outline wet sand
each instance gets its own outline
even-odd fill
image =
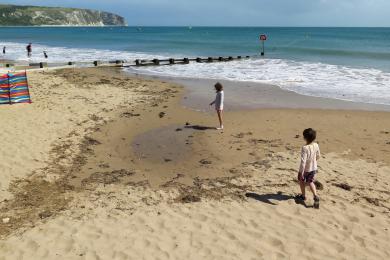
[[[127,76],[112,69],[89,69],[83,70],[51,72],[32,76],[34,109],[27,115],[38,121],[43,110],[51,116],[28,129],[37,132],[26,148],[26,154],[46,154],[48,158],[36,165],[26,164],[15,175],[9,170],[9,177],[20,177],[19,182],[12,182],[11,196],[1,203],[0,226],[0,258],[51,259],[60,257],[70,259],[281,259],[287,258],[314,259],[338,258],[343,259],[387,259],[390,255],[387,242],[390,238],[390,192],[390,118],[388,112],[344,110],[268,108],[243,110],[232,109],[225,114],[225,131],[213,130],[217,122],[215,113],[201,113],[182,105],[191,95],[176,84]],[[313,210],[311,197],[303,206],[293,199],[297,193],[296,172],[302,139],[301,132],[306,127],[317,128],[322,154],[317,183],[321,200],[321,210]],[[48,144],[57,140],[50,151],[44,144],[37,146],[46,136],[40,125],[52,131],[53,138]],[[36,95],[44,88],[39,83],[45,80],[55,105]],[[13,106],[3,113],[1,120],[16,113]],[[82,102],[68,106],[69,94]],[[77,91],[74,84],[85,87],[87,91]],[[15,157],[13,163],[22,161],[26,155]],[[16,126],[22,136],[23,121]],[[2,165],[12,169],[7,160],[1,160]],[[192,106],[203,107],[203,101]],[[27,172],[34,169],[35,173],[29,176]]]
[[[244,110],[277,108],[300,109],[315,109],[338,110],[382,111],[390,112],[390,106],[384,105],[364,103],[303,95],[283,89],[278,86],[254,82],[242,82],[223,80],[215,80],[165,77],[161,76],[141,75],[137,74],[140,77],[171,82],[185,87],[186,93],[182,101],[182,105],[191,109],[202,111],[209,111],[207,106],[213,98],[215,94],[213,87],[216,82],[222,82],[225,92],[226,110]],[[129,70],[129,75],[138,76]]]
[[[138,174],[131,177],[132,181],[148,181],[155,189],[176,176],[180,175],[185,184],[190,184],[196,177],[203,178],[232,176],[230,170],[241,166],[247,162],[260,160],[279,152],[294,151],[298,153],[300,148],[303,143],[301,133],[305,127],[315,127],[320,135],[318,140],[324,154],[331,153],[337,153],[346,158],[353,160],[362,159],[368,162],[390,164],[388,154],[390,150],[387,131],[390,127],[389,116],[387,112],[341,111],[272,109],[231,112],[225,115],[225,128],[223,132],[215,130],[216,120],[215,115],[207,113],[199,113],[185,108],[181,108],[176,104],[163,103],[163,105],[143,109],[136,112],[142,115],[142,120],[135,118],[127,118],[103,126],[94,138],[101,144],[95,149],[96,157],[89,161],[82,171],[83,173],[100,171],[96,166],[102,164],[111,170],[117,170],[118,165],[133,169],[142,173],[141,178]],[[259,144],[267,146],[262,148],[256,149]],[[164,117],[160,118],[160,112],[164,113]],[[107,165],[116,166],[112,168]]]

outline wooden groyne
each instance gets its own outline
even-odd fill
[[[199,57],[195,58],[188,58],[176,59],[172,58],[168,59],[160,59],[144,60],[138,59],[134,61],[136,67],[137,66],[158,66],[165,65],[184,64],[188,64],[191,62],[202,63],[223,62],[231,61],[235,60],[248,59],[251,57],[249,56],[240,56],[232,57],[234,56],[231,56],[227,57],[211,57],[203,58]]]
[[[56,63],[40,62],[25,64],[10,63],[10,62],[0,65],[0,67],[4,67],[8,69],[31,69],[63,67],[67,67],[71,66],[76,67],[97,67],[101,66],[124,67],[156,66],[171,65],[180,64],[184,65],[192,63],[202,63],[223,62],[227,62],[236,60],[249,59],[251,56],[232,56],[224,57],[208,57],[186,58],[154,59],[138,59],[129,61],[127,60],[111,60],[107,61],[97,60],[90,62],[76,62],[72,61],[60,63]]]

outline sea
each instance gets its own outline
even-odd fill
[[[104,60],[123,60],[132,61],[136,59],[197,57],[242,56],[250,55],[251,58],[233,62],[211,63],[134,68],[130,69],[144,74],[186,78],[244,81],[270,84],[305,95],[338,99],[359,102],[390,105],[390,28],[359,28],[273,27],[0,27],[0,48],[6,45],[6,55],[0,54],[0,59],[8,59],[20,62],[37,62],[41,61],[56,62]],[[268,36],[265,42],[265,57],[260,56],[262,46],[259,37],[262,33]],[[27,59],[25,48],[30,41],[33,45],[33,56]],[[47,52],[49,58],[45,60],[43,51]]]

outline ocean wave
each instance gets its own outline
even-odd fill
[[[274,51],[281,50],[290,53],[309,55],[330,56],[340,57],[359,58],[371,59],[380,60],[390,60],[390,53],[388,52],[371,51],[357,50],[336,49],[324,48],[302,47],[281,46],[279,47],[274,47],[273,49]]]
[[[27,57],[26,48],[27,44],[24,44],[12,42],[0,42],[0,47],[5,46],[7,47],[6,55],[0,55],[0,58],[12,60],[19,62],[40,62],[44,61],[54,63],[66,62],[70,61],[79,62],[84,62],[98,60],[103,60],[105,61],[118,59],[132,61],[139,59],[166,58],[162,55],[155,55],[143,53],[120,51],[106,50],[102,49],[84,48],[53,47],[51,46],[36,44],[33,45],[33,51],[31,59]],[[48,59],[45,59],[43,52],[46,51],[49,57]]]
[[[185,66],[179,65],[155,67],[144,67],[136,68],[136,71],[143,73],[176,77],[198,78],[209,79],[219,79],[235,81],[246,81],[264,83],[276,85],[284,89],[290,90],[300,94],[359,102],[390,105],[390,73],[375,69],[364,69],[320,63],[301,62],[281,59],[252,59],[223,63],[202,63],[204,64],[192,63]]]
[[[306,95],[339,99],[351,101],[390,105],[390,72],[372,68],[354,68],[345,66],[280,59],[271,59],[253,58],[253,59],[229,62],[215,63],[192,63],[186,66],[181,65],[150,67],[138,67],[134,69],[140,73],[177,77],[213,79],[221,79],[235,81],[249,81],[276,85],[282,88]],[[44,45],[33,44],[33,58],[27,58],[25,44],[10,42],[0,42],[0,46],[7,46],[7,52],[5,56],[1,55],[0,58],[14,60],[21,62],[35,62],[44,61],[43,51],[47,51],[49,58],[45,61],[53,63],[72,61],[114,60],[118,59],[132,61],[136,59],[144,59],[176,57],[181,57],[181,54],[169,55],[157,55],[149,53],[107,50],[88,48],[53,47]]]

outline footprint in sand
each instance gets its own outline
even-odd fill
[[[349,221],[355,223],[359,223],[360,221],[358,220],[360,219],[354,216],[350,217],[348,217]]]
[[[366,248],[366,245],[364,239],[358,236],[353,236],[353,239],[358,243],[360,247]]]
[[[368,231],[370,234],[371,235],[377,235],[377,232],[376,231],[372,229],[368,229]]]

